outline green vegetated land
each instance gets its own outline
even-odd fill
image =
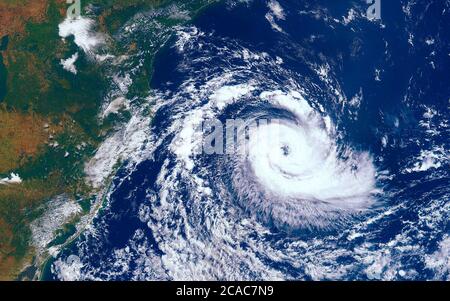
[[[0,4],[0,172],[0,179],[9,178],[12,172],[20,176],[22,184],[0,184],[0,280],[16,279],[25,266],[32,264],[35,259],[35,253],[31,244],[31,234],[30,223],[45,213],[45,203],[60,194],[78,202],[85,213],[89,212],[93,189],[85,182],[84,165],[117,122],[114,118],[100,121],[98,115],[103,96],[108,85],[105,67],[90,61],[77,47],[72,39],[62,40],[59,36],[58,25],[64,20],[68,6],[65,0],[3,0]],[[98,30],[111,36],[133,16],[142,10],[180,3],[193,14],[212,1],[206,0],[179,1],[169,0],[81,0],[82,8],[94,4],[99,12],[97,18]],[[153,58],[149,56],[140,73],[136,77],[130,91],[136,93],[148,90],[149,76]],[[75,216],[72,221],[57,232],[50,246],[59,245],[76,232],[74,225],[79,219]],[[77,74],[69,73],[61,67],[60,61],[68,57],[77,51],[81,54],[77,62]],[[130,54],[138,50],[131,43],[127,49],[120,49],[111,40],[109,47],[112,54]],[[159,20],[165,26],[170,27],[186,21],[169,19]]]

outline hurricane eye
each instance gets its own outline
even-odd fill
[[[283,145],[281,148],[281,150],[284,156],[288,156],[290,153],[290,149],[288,145]]]

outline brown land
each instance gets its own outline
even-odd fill
[[[11,112],[0,108],[0,173],[6,173],[24,165],[38,155],[45,145],[50,135],[49,133],[59,130],[56,126],[50,125],[48,120],[32,112],[28,113]]]
[[[48,3],[48,0],[2,0],[0,3],[0,37],[12,34],[23,34],[25,27],[25,23],[29,21],[37,22],[41,22],[45,19],[45,15]]]

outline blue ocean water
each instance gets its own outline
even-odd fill
[[[156,104],[148,145],[141,150],[149,155],[130,165],[127,161],[114,177],[105,206],[94,220],[92,227],[51,262],[48,279],[173,280],[262,280],[281,279],[316,280],[369,280],[374,279],[405,280],[449,279],[449,154],[450,50],[449,46],[450,4],[445,1],[382,1],[381,20],[368,20],[365,15],[367,4],[363,1],[229,1],[211,6],[190,24],[178,29],[156,58],[149,99]],[[310,107],[324,116],[329,116],[337,133],[334,137],[338,146],[351,146],[351,152],[369,154],[376,169],[374,203],[364,213],[347,215],[346,210],[334,212],[330,220],[336,224],[324,230],[317,226],[292,228],[288,220],[276,216],[277,196],[267,197],[238,159],[202,155],[185,158],[175,141],[184,131],[175,126],[181,118],[190,118],[198,111],[214,115],[221,120],[259,116],[290,118],[290,113],[256,98],[268,91],[287,94],[293,87],[301,88]],[[220,87],[235,87],[244,84],[252,88],[221,110],[209,104]],[[241,187],[235,173],[243,171],[247,187]],[[252,197],[267,202],[254,210]],[[356,159],[355,170],[364,169],[360,161]],[[295,217],[306,213],[289,211]],[[324,187],[316,187],[318,196]]]

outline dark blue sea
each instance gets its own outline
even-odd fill
[[[148,133],[138,157],[131,153],[114,176],[103,205],[88,229],[49,263],[44,278],[55,280],[404,280],[448,280],[450,276],[450,178],[449,174],[450,88],[450,3],[446,1],[381,1],[381,16],[368,20],[366,1],[256,1],[227,1],[211,5],[183,26],[176,27],[156,56],[149,94],[139,101],[152,104],[151,122],[142,125]],[[224,122],[228,119],[256,120],[260,118],[276,118],[282,120],[284,150],[291,149],[277,162],[277,141],[268,146],[254,144],[245,155],[216,155],[189,152],[197,146],[198,137],[192,129],[211,117]],[[139,45],[145,52],[146,42]]]

